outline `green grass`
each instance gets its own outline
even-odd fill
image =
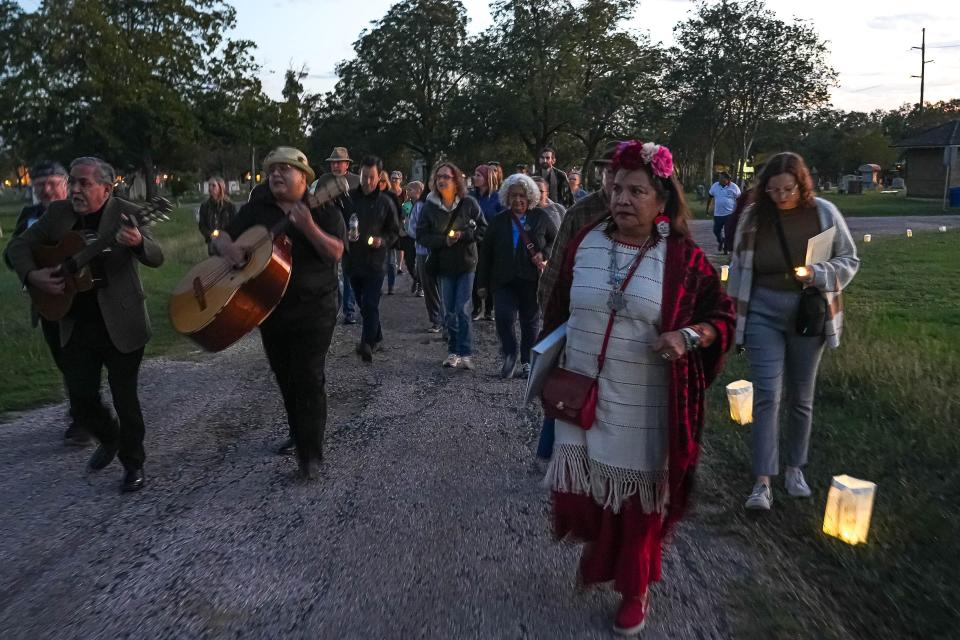
[[[832,202],[847,216],[902,216],[925,215],[942,215],[946,213],[960,213],[957,209],[944,211],[941,199],[928,199],[907,197],[899,193],[882,193],[874,191],[856,195],[842,194],[832,192],[817,194]]]
[[[6,269],[4,264],[0,279],[0,349],[6,356],[0,360],[0,377],[4,382],[0,392],[0,413],[28,408],[44,402],[60,400],[63,394],[60,379],[39,329],[29,326],[29,299],[21,290],[20,284],[13,272]],[[155,226],[152,231],[164,250],[165,262],[160,269],[139,268],[147,297],[147,304],[154,336],[146,348],[146,356],[186,353],[195,347],[173,330],[168,319],[167,304],[169,293],[187,270],[207,255],[194,218],[195,206],[179,206],[168,221]],[[18,203],[0,203],[0,221],[5,235],[0,242],[0,252],[5,248],[22,204]]]
[[[960,573],[955,569],[960,552],[960,473],[959,405],[956,386],[960,378],[960,292],[957,286],[959,239],[957,235],[933,233],[907,238],[882,238],[861,247],[862,269],[845,294],[846,314],[845,332],[839,350],[827,350],[819,375],[810,461],[806,474],[814,493],[812,501],[792,501],[776,483],[774,510],[758,518],[745,513],[741,505],[752,483],[749,473],[749,427],[733,426],[726,414],[723,386],[734,379],[750,377],[745,357],[732,356],[726,370],[711,390],[707,458],[719,482],[707,491],[728,506],[715,520],[733,523],[748,545],[758,547],[772,576],[780,577],[766,585],[763,580],[746,583],[734,607],[741,612],[739,637],[951,637],[959,612]],[[823,510],[831,476],[845,473],[878,483],[869,543],[852,547],[821,533]],[[813,593],[792,587],[790,577],[802,576]],[[801,620],[804,632],[796,633],[797,622]]]

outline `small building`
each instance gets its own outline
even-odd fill
[[[960,120],[956,120],[924,130],[895,143],[892,147],[902,150],[905,167],[904,176],[908,195],[915,197],[943,198],[946,190],[960,186],[960,160],[958,152],[960,148]]]
[[[865,189],[875,189],[879,182],[882,169],[880,165],[876,164],[863,164],[857,170],[860,175],[860,181]]]

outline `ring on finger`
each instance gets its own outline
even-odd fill
[[[661,354],[661,357],[666,360],[670,360],[671,358],[670,354],[667,352],[665,352]]]

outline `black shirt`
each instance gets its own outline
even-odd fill
[[[366,195],[360,186],[350,192],[343,214],[345,225],[354,213],[358,218],[359,240],[349,243],[349,257],[346,263],[350,274],[364,272],[383,273],[387,260],[387,252],[399,238],[399,214],[395,201],[395,196],[376,190]],[[368,244],[369,237],[381,237],[382,245],[376,249]]]
[[[319,317],[331,312],[335,314],[337,302],[335,295],[330,295],[338,289],[337,261],[331,257],[318,253],[310,241],[296,228],[286,222],[284,231],[291,241],[292,249],[292,262],[290,282],[281,302],[264,323],[274,324]],[[267,188],[255,190],[250,201],[243,206],[225,231],[234,239],[253,226],[258,225],[271,229],[287,218],[278,205],[271,191]],[[331,202],[321,207],[311,209],[312,217],[321,230],[345,242],[345,227],[340,207]]]

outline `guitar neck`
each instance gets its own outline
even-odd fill
[[[109,234],[102,237],[98,237],[95,241],[90,243],[83,249],[69,258],[65,262],[66,270],[72,273],[76,273],[103,252],[117,244],[116,239],[116,234],[119,228],[113,228]]]

